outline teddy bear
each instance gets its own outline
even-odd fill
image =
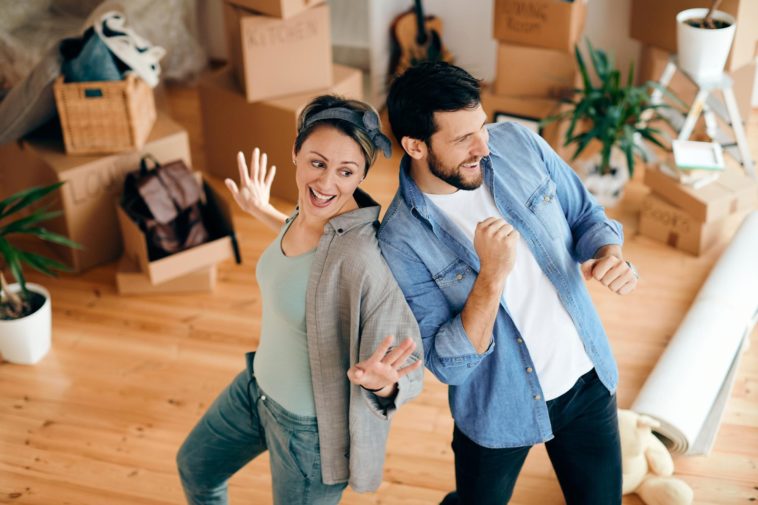
[[[647,416],[628,410],[619,409],[618,415],[622,456],[623,480],[622,494],[636,493],[647,505],[691,505],[693,501],[693,491],[685,482],[672,476],[674,467],[672,457],[662,442],[652,434],[652,428],[660,426],[659,422]]]

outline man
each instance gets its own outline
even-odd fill
[[[381,249],[418,321],[424,345],[426,366],[443,382],[449,384],[449,402],[455,422],[453,437],[457,493],[450,493],[443,502],[482,505],[507,503],[530,446],[544,442],[568,505],[621,504],[621,466],[615,395],[618,373],[606,335],[581,277],[593,278],[620,295],[633,291],[638,278],[630,263],[624,261],[621,248],[623,237],[620,225],[606,216],[573,172],[540,137],[513,122],[485,126],[486,115],[481,106],[479,82],[462,69],[445,63],[426,63],[410,69],[392,84],[387,101],[391,130],[405,151],[400,170],[400,187],[380,226],[379,237]]]

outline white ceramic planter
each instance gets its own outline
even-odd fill
[[[610,165],[616,169],[614,173],[600,175],[597,171],[597,167],[600,163],[600,153],[579,163],[577,167],[585,186],[588,190],[603,207],[613,207],[619,202],[622,197],[625,186],[629,179],[629,174],[625,156],[621,150],[614,148],[611,153]]]
[[[51,346],[51,304],[49,292],[42,286],[27,282],[27,288],[46,297],[44,304],[34,313],[26,317],[15,320],[0,320],[0,352],[5,360],[17,364],[34,364],[41,360],[47,353]],[[11,284],[10,289],[17,293],[21,287],[17,284]]]
[[[718,79],[722,73],[734,38],[736,27],[736,19],[723,11],[714,11],[713,19],[730,23],[730,26],[719,29],[703,29],[690,26],[684,21],[706,17],[708,9],[704,8],[696,8],[682,11],[677,15],[677,38],[679,66],[686,72],[698,81],[708,81]]]

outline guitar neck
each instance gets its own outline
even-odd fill
[[[428,36],[426,31],[424,14],[421,0],[414,0],[414,8],[417,24],[417,33],[416,40],[418,44],[422,45],[426,44]]]

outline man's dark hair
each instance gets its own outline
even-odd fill
[[[421,140],[428,144],[431,137],[438,129],[434,121],[434,112],[449,112],[469,108],[475,108],[480,102],[480,82],[463,69],[445,62],[424,62],[410,68],[393,82],[390,87],[387,100],[388,115],[393,134],[399,143],[406,136]]]

